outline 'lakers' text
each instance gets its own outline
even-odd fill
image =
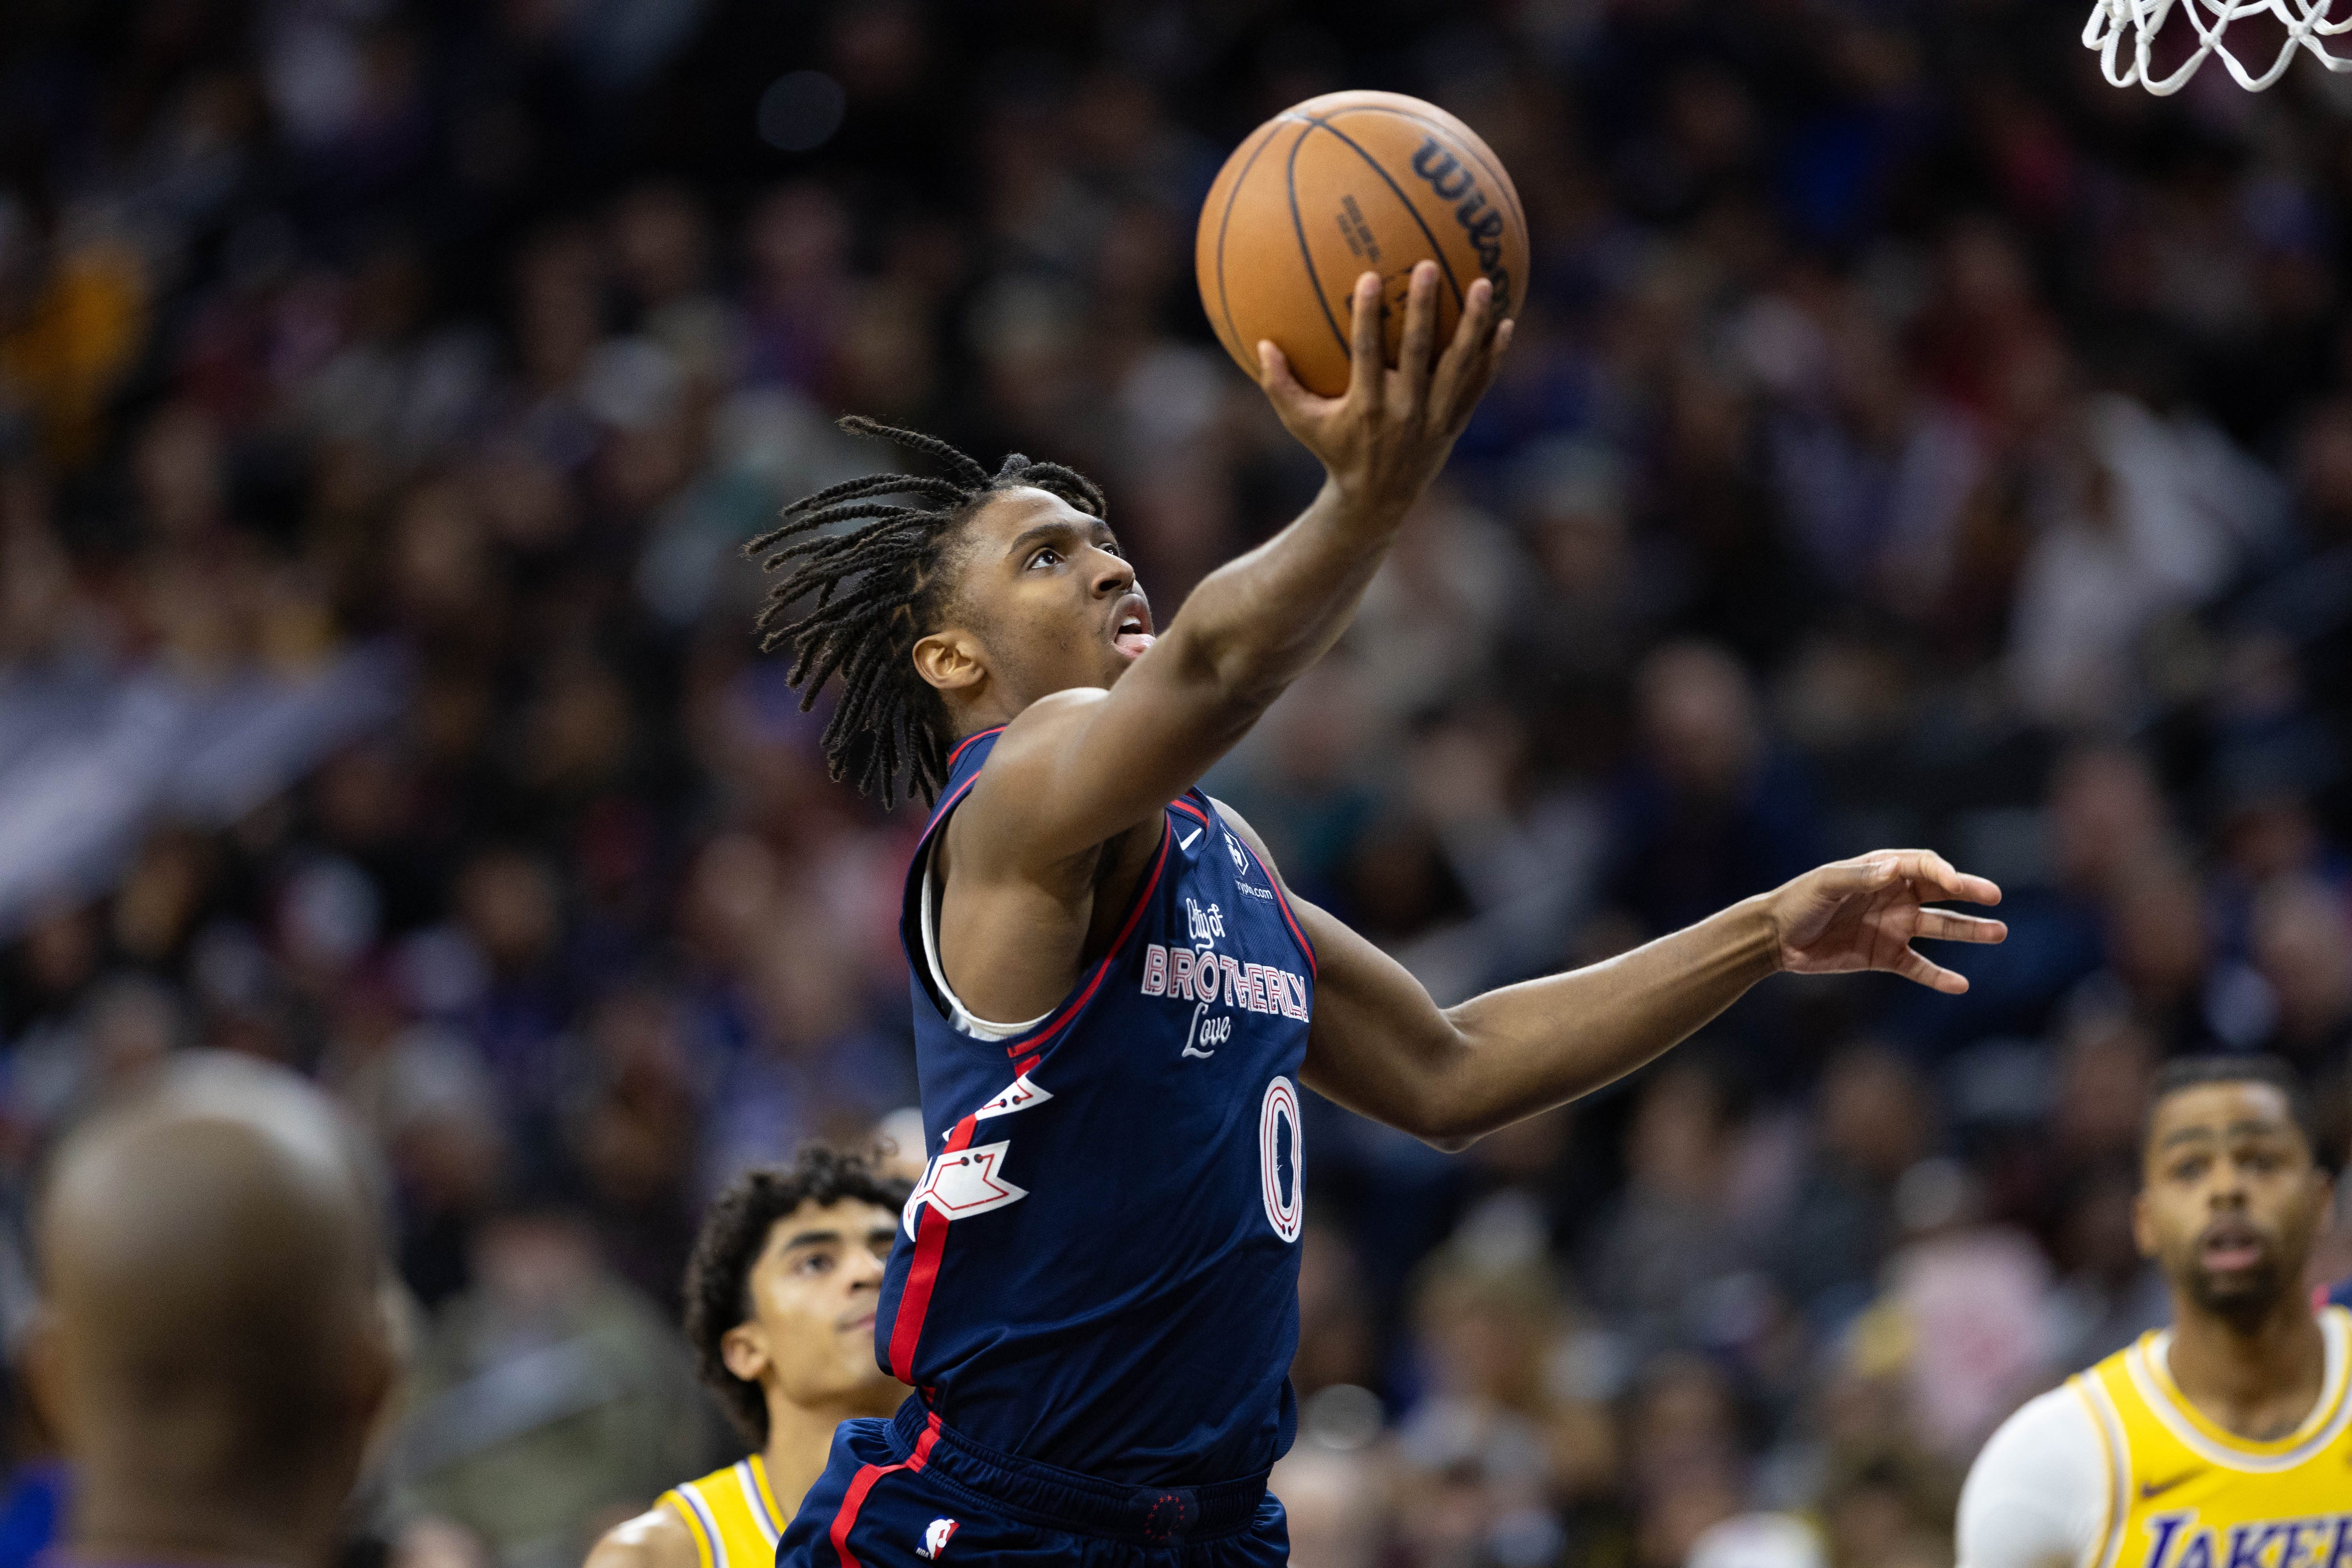
[[[2224,1530],[2199,1527],[2195,1510],[2158,1516],[2147,1521],[2153,1545],[2142,1568],[2352,1568],[2352,1513],[2305,1519],[2231,1525]]]

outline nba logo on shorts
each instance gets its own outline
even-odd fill
[[[940,1517],[931,1521],[925,1531],[924,1543],[918,1549],[918,1556],[929,1560],[937,1560],[943,1555],[950,1540],[959,1527],[957,1521]]]

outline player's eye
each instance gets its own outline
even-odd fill
[[[1051,547],[1045,547],[1041,549],[1033,555],[1028,563],[1029,568],[1034,568],[1043,565],[1053,565],[1059,564],[1063,559],[1059,552]]]
[[[796,1271],[804,1275],[819,1275],[831,1270],[834,1261],[830,1254],[820,1252],[814,1252],[803,1256],[796,1268]]]

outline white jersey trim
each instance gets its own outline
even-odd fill
[[[676,1489],[677,1494],[686,1500],[694,1511],[709,1541],[715,1568],[729,1568],[725,1542],[715,1515],[707,1500],[703,1498],[696,1482],[683,1482]]]
[[[2215,1465],[2245,1473],[2275,1474],[2296,1468],[2340,1436],[2352,1415],[2352,1402],[2345,1398],[2347,1371],[2347,1313],[2331,1309],[2318,1315],[2326,1352],[2322,1392],[2299,1430],[2288,1439],[2294,1447],[2265,1455],[2216,1440],[2200,1429],[2181,1409],[2169,1373],[2168,1359],[2173,1335],[2166,1329],[2151,1342],[2130,1348],[2125,1364],[2137,1392],[2170,1434],[2193,1452]]]
[[[926,967],[939,998],[945,1004],[950,1025],[957,1033],[983,1041],[1001,1042],[1034,1029],[1052,1015],[1052,1008],[1024,1024],[1003,1024],[980,1018],[962,1004],[948,982],[939,955],[934,917],[934,864],[944,829],[935,833],[925,853],[919,916]]]

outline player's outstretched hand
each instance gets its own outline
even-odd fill
[[[1967,979],[1931,962],[1910,945],[1915,937],[1992,944],[2005,940],[2007,927],[2000,921],[1926,907],[1930,900],[1953,900],[1989,905],[2000,902],[2001,890],[1987,879],[1959,873],[1941,857],[1925,849],[1882,850],[1820,868],[1780,887],[1766,901],[1779,939],[1779,967],[1791,973],[1813,974],[1881,969],[1953,995],[1968,991]]]
[[[1450,344],[1437,344],[1439,269],[1426,259],[1415,266],[1409,282],[1398,365],[1386,366],[1381,280],[1369,270],[1358,279],[1352,298],[1350,382],[1344,395],[1328,398],[1315,395],[1296,380],[1281,350],[1268,340],[1258,343],[1262,385],[1286,429],[1321,460],[1343,500],[1375,515],[1401,516],[1437,473],[1489,384],[1514,328],[1495,310],[1492,285],[1481,278],[1470,285]]]

